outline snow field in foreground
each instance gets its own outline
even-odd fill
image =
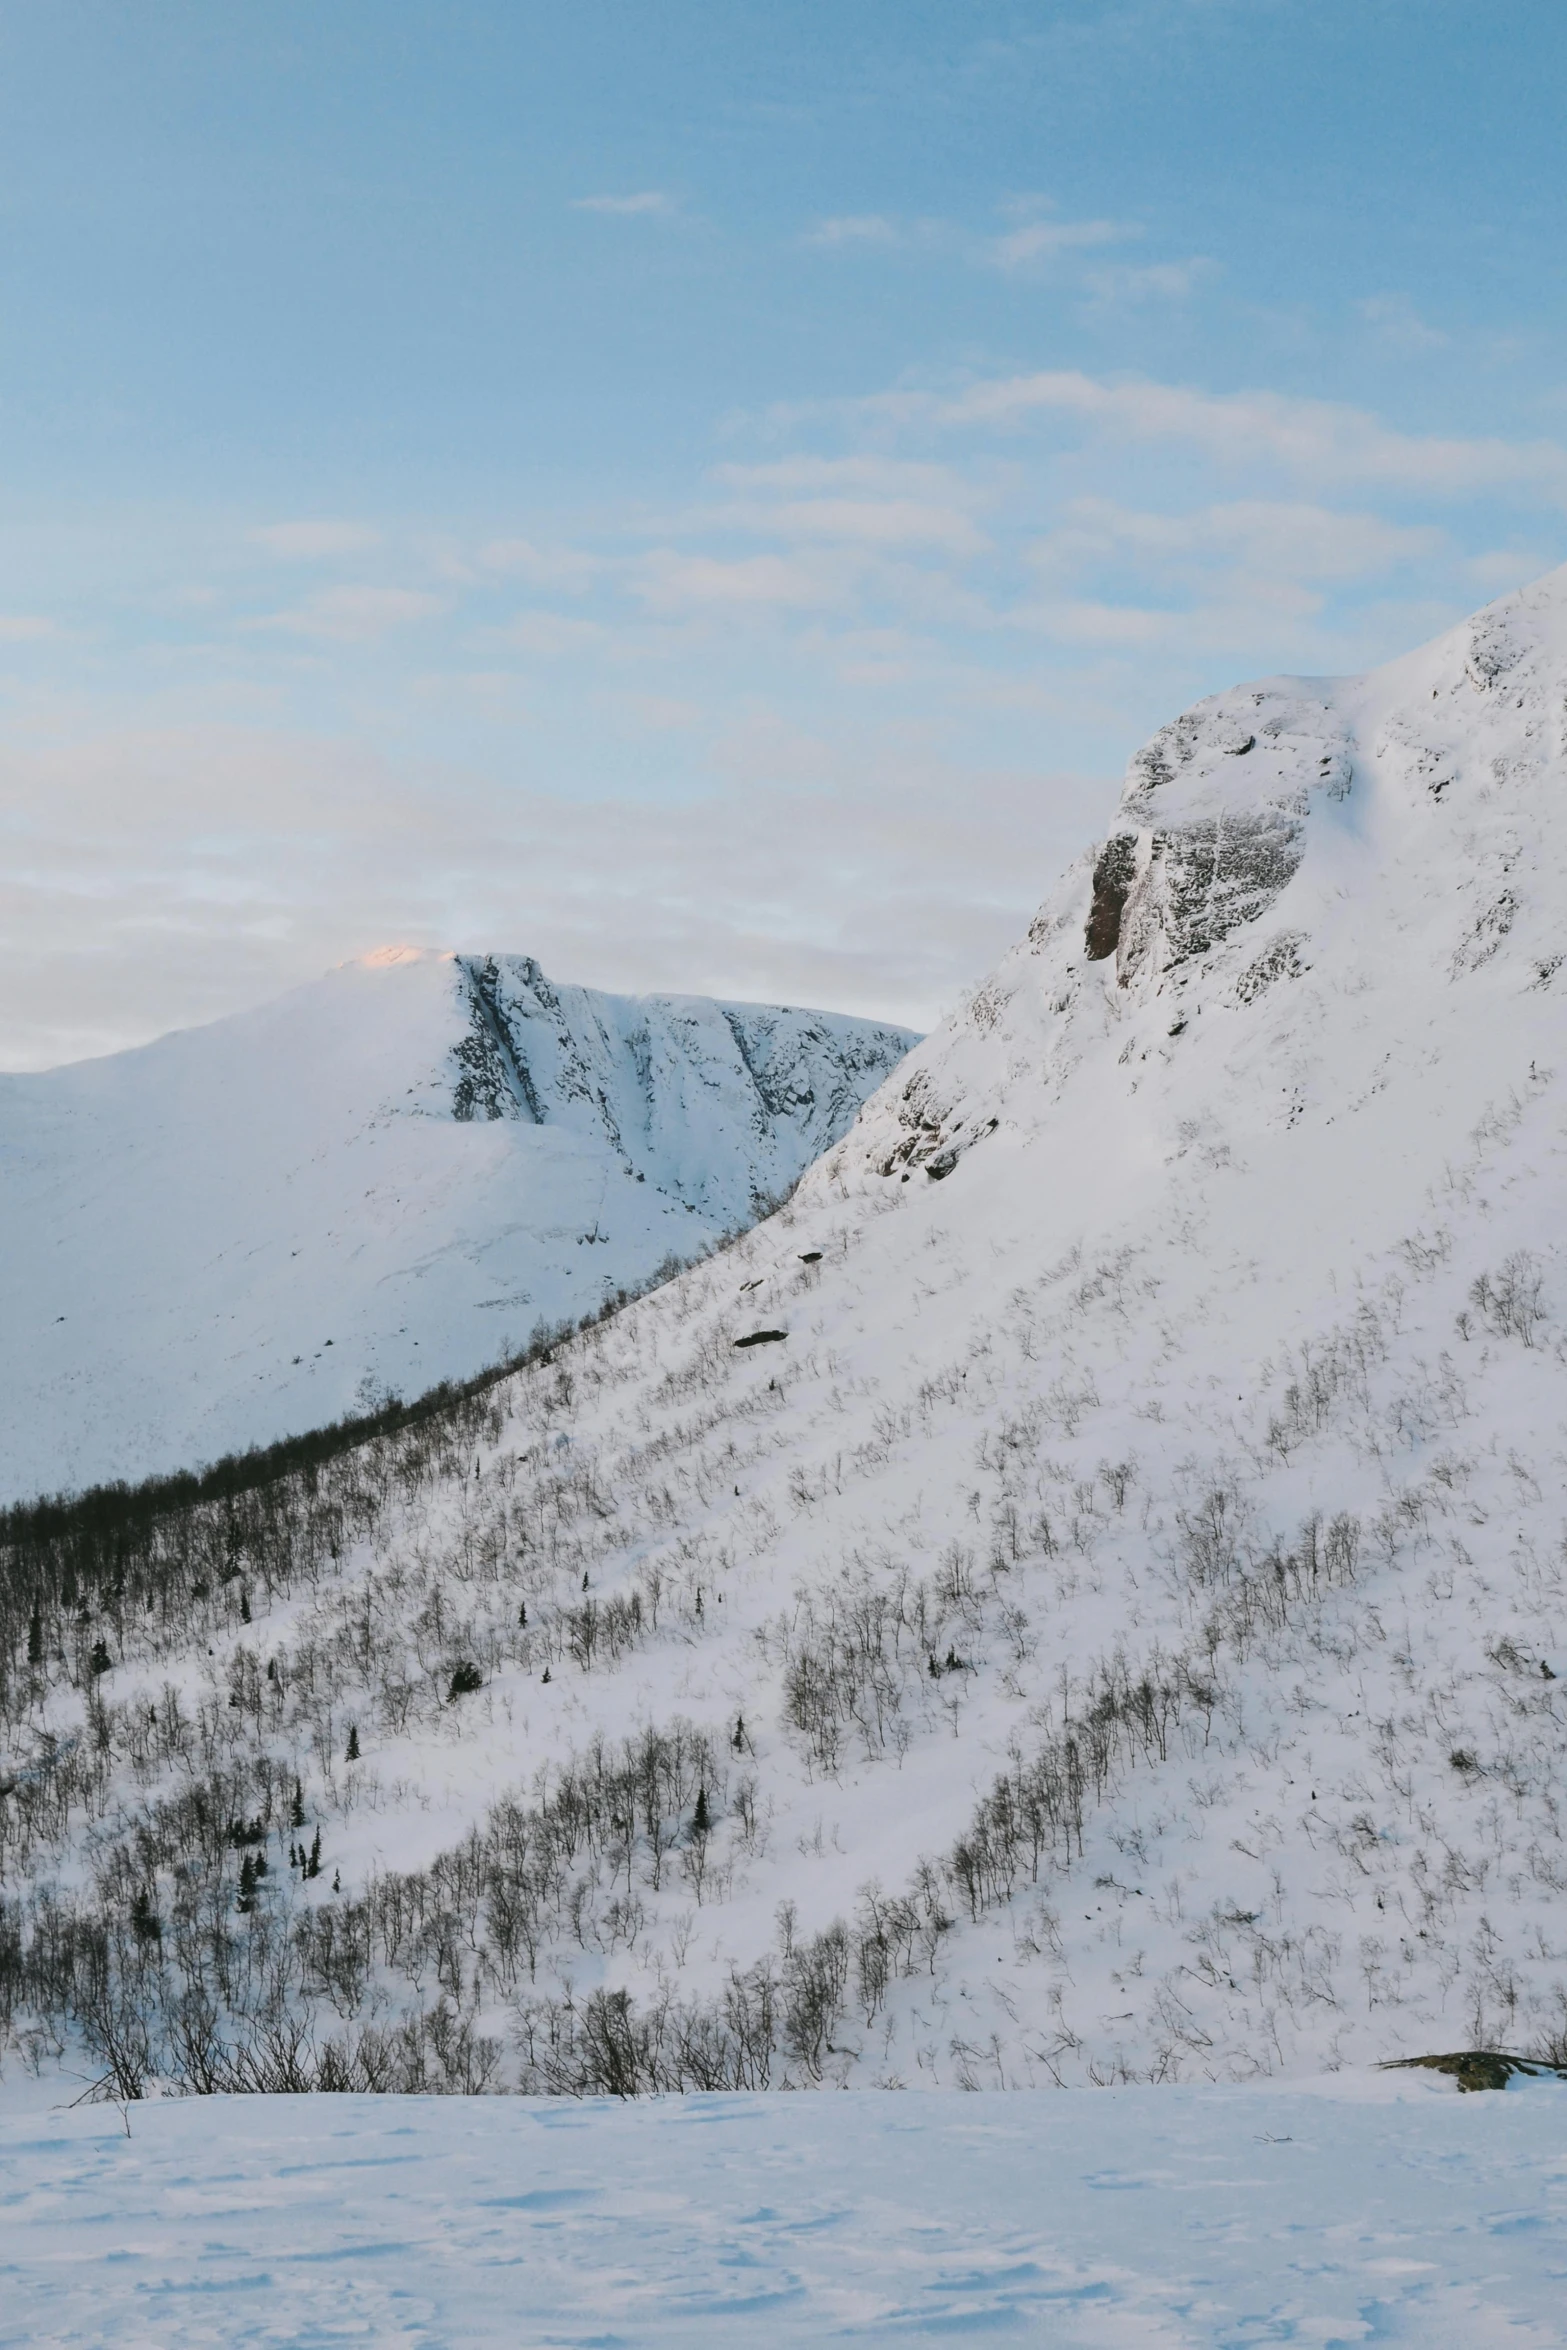
[[[1535,2084],[1516,2094],[1465,2096],[1427,2079],[1347,2074],[1290,2090],[1199,2087],[1027,2093],[695,2097],[624,2105],[507,2099],[299,2098],[166,2101],[131,2107],[129,2140],[114,2107],[18,2116],[0,2124],[0,2342],[168,2350],[207,2344],[407,2346],[745,2344],[990,2337],[1094,2350],[1171,2345],[1411,2343],[1433,2350],[1561,2343],[1567,2258],[1567,2090]]]

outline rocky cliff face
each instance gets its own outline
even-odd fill
[[[459,957],[456,966],[469,1017],[467,1030],[454,1049],[453,1115],[462,1120],[510,1120],[560,1129],[604,1144],[631,1178],[664,1185],[689,1204],[739,1223],[751,1219],[849,1127],[861,1103],[915,1041],[908,1031],[821,1013],[687,997],[626,998],[552,983],[530,957]]]
[[[1217,695],[1166,726],[1132,759],[1107,837],[1067,875],[967,1010],[919,1049],[859,1127],[844,1165],[928,1165],[969,1147],[987,1117],[1054,1132],[1067,1086],[1105,1083],[1150,1138],[1160,1115],[1187,1122],[1225,1096],[1224,1119],[1266,1117],[1275,1056],[1316,1072],[1318,1108],[1366,1057],[1391,1071],[1408,1031],[1440,1010],[1452,1053],[1476,1076],[1488,1064],[1481,1038],[1495,1014],[1487,990],[1461,986],[1503,956],[1493,986],[1550,989],[1561,950],[1560,876],[1567,845],[1559,814],[1566,588],[1557,574],[1402,660],[1359,680],[1272,680]]]
[[[99,1062],[0,1083],[0,1498],[176,1466],[333,1418],[390,1389],[405,1392],[476,1370],[543,1323],[575,1317],[754,1220],[844,1128],[914,1039],[905,1031],[828,1014],[682,998],[633,999],[552,984],[527,957],[468,958],[398,951],[348,966],[266,1008]]]

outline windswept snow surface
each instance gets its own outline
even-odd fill
[[[910,1033],[836,1015],[678,997],[632,999],[551,983],[527,957],[461,957],[403,949],[371,955],[260,1009],[102,1060],[0,1081],[0,1500],[166,1470],[328,1421],[388,1389],[408,1393],[481,1369],[544,1322],[573,1318],[751,1220],[845,1129],[861,1101],[914,1042]]]
[[[1004,2338],[1081,2350],[1256,2344],[1409,2344],[1412,2350],[1521,2350],[1560,2344],[1567,2243],[1567,2091],[1475,2096],[1342,2079],[1325,2093],[1181,2088],[1031,2095],[680,2099],[640,2105],[353,2098],[171,2101],[131,2108],[129,2140],[114,2108],[0,2124],[0,2343],[125,2350],[374,2343],[378,2350],[516,2350],[517,2345],[774,2345]]]
[[[317,2044],[446,2000],[490,2044],[496,2082],[614,2086],[614,2066],[686,2086],[735,2064],[734,2085],[1035,2086],[1294,2076],[1439,2049],[1538,2046],[1563,2030],[1567,1959],[1564,1147],[1567,1143],[1567,572],[1364,680],[1268,682],[1206,702],[1135,759],[1116,820],[963,1014],[915,1050],[776,1218],[496,1391],[494,1421],[439,1471],[366,1470],[380,1513],[351,1547],[194,1590],[188,1608],[50,1617],[48,1693],[11,1677],[19,1791],[0,1815],[8,1887],[56,1885],[101,1922],[126,2000],[155,2014],[147,2065],[175,2075],[190,1920],[231,1910],[238,1855],[198,1835],[188,1791],[208,1774],[205,1820],[261,1819],[272,1863],[259,1908]],[[297,1773],[324,1874],[301,1879],[282,1806]],[[165,1920],[155,1964],[124,1922],[135,1885]],[[484,1686],[448,1696],[460,1659]]]

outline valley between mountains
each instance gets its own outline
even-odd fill
[[[837,1015],[692,997],[631,998],[552,983],[528,956],[464,956],[402,948],[378,951],[258,1009],[99,1060],[0,1081],[0,1482],[0,1500],[176,1469],[466,1376],[511,1353],[536,1327],[574,1319],[702,1254],[785,1194],[915,1041],[910,1031]]]
[[[4,1523],[4,1984],[13,2085],[74,2069],[113,2087],[607,2090],[1237,2080],[1485,2044],[1561,2052],[1567,2017],[1564,1107],[1567,965],[1567,574],[1556,574],[1389,667],[1356,680],[1270,680],[1200,704],[1134,758],[1110,825],[965,1008],[897,1066],[777,1212],[688,1271],[427,1414],[391,1414],[357,1445],[300,1449],[181,1488],[12,1512]]]

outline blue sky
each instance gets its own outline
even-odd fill
[[[0,1066],[39,1065],[236,1007],[387,939],[531,950],[563,978],[774,996],[931,1021],[1016,933],[1062,863],[1102,829],[1125,758],[1163,717],[1243,674],[1362,667],[1567,557],[1563,11],[1388,0],[691,5],[109,5],[0,5]]]

